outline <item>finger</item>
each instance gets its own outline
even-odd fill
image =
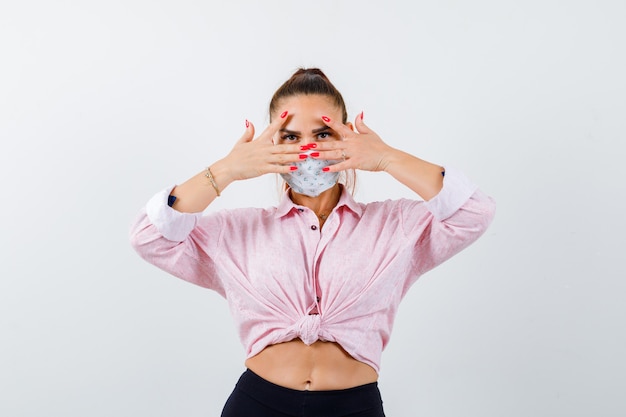
[[[298,168],[296,166],[290,165],[286,165],[270,164],[267,168],[267,173],[275,173],[279,174],[284,173],[290,173],[297,172]]]
[[[310,149],[307,145],[289,144],[277,144],[272,147],[270,151],[274,154],[297,154],[304,153]]]
[[[363,134],[368,133],[372,133],[372,130],[364,123],[363,118],[364,113],[362,112],[358,115],[355,120],[355,128],[356,126],[358,132]]]
[[[239,144],[249,142],[254,138],[254,134],[255,130],[253,124],[247,120],[246,121],[246,128],[243,135],[242,136],[237,142]]]
[[[327,166],[322,169],[325,172],[338,172],[347,170],[351,168],[353,168],[348,160],[347,160],[331,165]]]
[[[348,159],[345,148],[341,147],[334,148],[327,150],[314,152],[310,156],[316,159],[324,160],[343,161]]]
[[[259,139],[267,140],[272,141],[275,134],[284,124],[287,120],[290,115],[288,111],[285,110],[277,117],[273,120],[259,137]]]
[[[324,123],[332,129],[343,137],[350,135],[355,133],[347,126],[339,121],[332,120],[328,117],[326,116],[322,116],[321,118]]]
[[[282,153],[278,153],[276,154],[272,154],[267,157],[267,162],[274,164],[281,164],[279,165],[290,164],[300,162],[309,157],[308,155],[294,153],[290,154]]]

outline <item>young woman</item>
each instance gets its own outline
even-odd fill
[[[388,145],[363,122],[363,112],[357,116],[354,125],[348,122],[344,99],[319,69],[300,69],[274,93],[270,106],[270,125],[256,139],[254,126],[246,121],[246,131],[230,153],[181,185],[170,187],[155,195],[141,212],[131,231],[132,245],[143,258],[175,276],[218,292],[227,299],[247,355],[246,368],[224,408],[222,417],[321,416],[384,417],[377,381],[381,354],[388,341],[399,302],[418,277],[468,246],[485,231],[494,214],[494,203],[457,170],[432,164]],[[287,183],[280,205],[266,209],[250,208],[212,212],[205,216],[201,213],[233,182],[271,173],[279,173]],[[422,198],[362,204],[354,201],[345,181],[355,170],[384,171]]]

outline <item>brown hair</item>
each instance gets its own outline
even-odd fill
[[[345,103],[341,94],[322,71],[317,68],[300,68],[284,83],[277,90],[270,101],[269,110],[270,121],[274,113],[278,111],[277,106],[282,99],[299,95],[319,95],[328,97],[335,103],[342,113],[342,123],[347,123],[348,117]],[[352,169],[341,172],[339,182],[345,185],[352,194],[355,194],[356,182],[356,172]],[[286,183],[280,188],[287,189],[288,185]]]
[[[347,123],[347,112],[345,103],[340,93],[321,70],[317,68],[300,68],[284,83],[280,86],[271,99],[269,108],[270,118],[277,110],[277,106],[280,100],[286,98],[298,95],[319,95],[331,98],[337,106],[342,112],[342,122]]]

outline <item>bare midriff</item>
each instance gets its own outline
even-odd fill
[[[378,380],[378,374],[372,367],[353,358],[338,343],[317,341],[311,345],[306,345],[299,338],[291,341],[266,347],[263,351],[246,361],[246,367],[269,382],[288,388],[299,390],[309,390],[313,391],[346,389],[374,382]]]

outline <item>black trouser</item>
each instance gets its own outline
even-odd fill
[[[239,379],[222,412],[222,417],[341,417],[345,416],[356,417],[384,417],[381,396],[376,382],[352,388],[341,390],[315,391],[302,391],[290,389],[277,385],[265,380],[248,369]]]

